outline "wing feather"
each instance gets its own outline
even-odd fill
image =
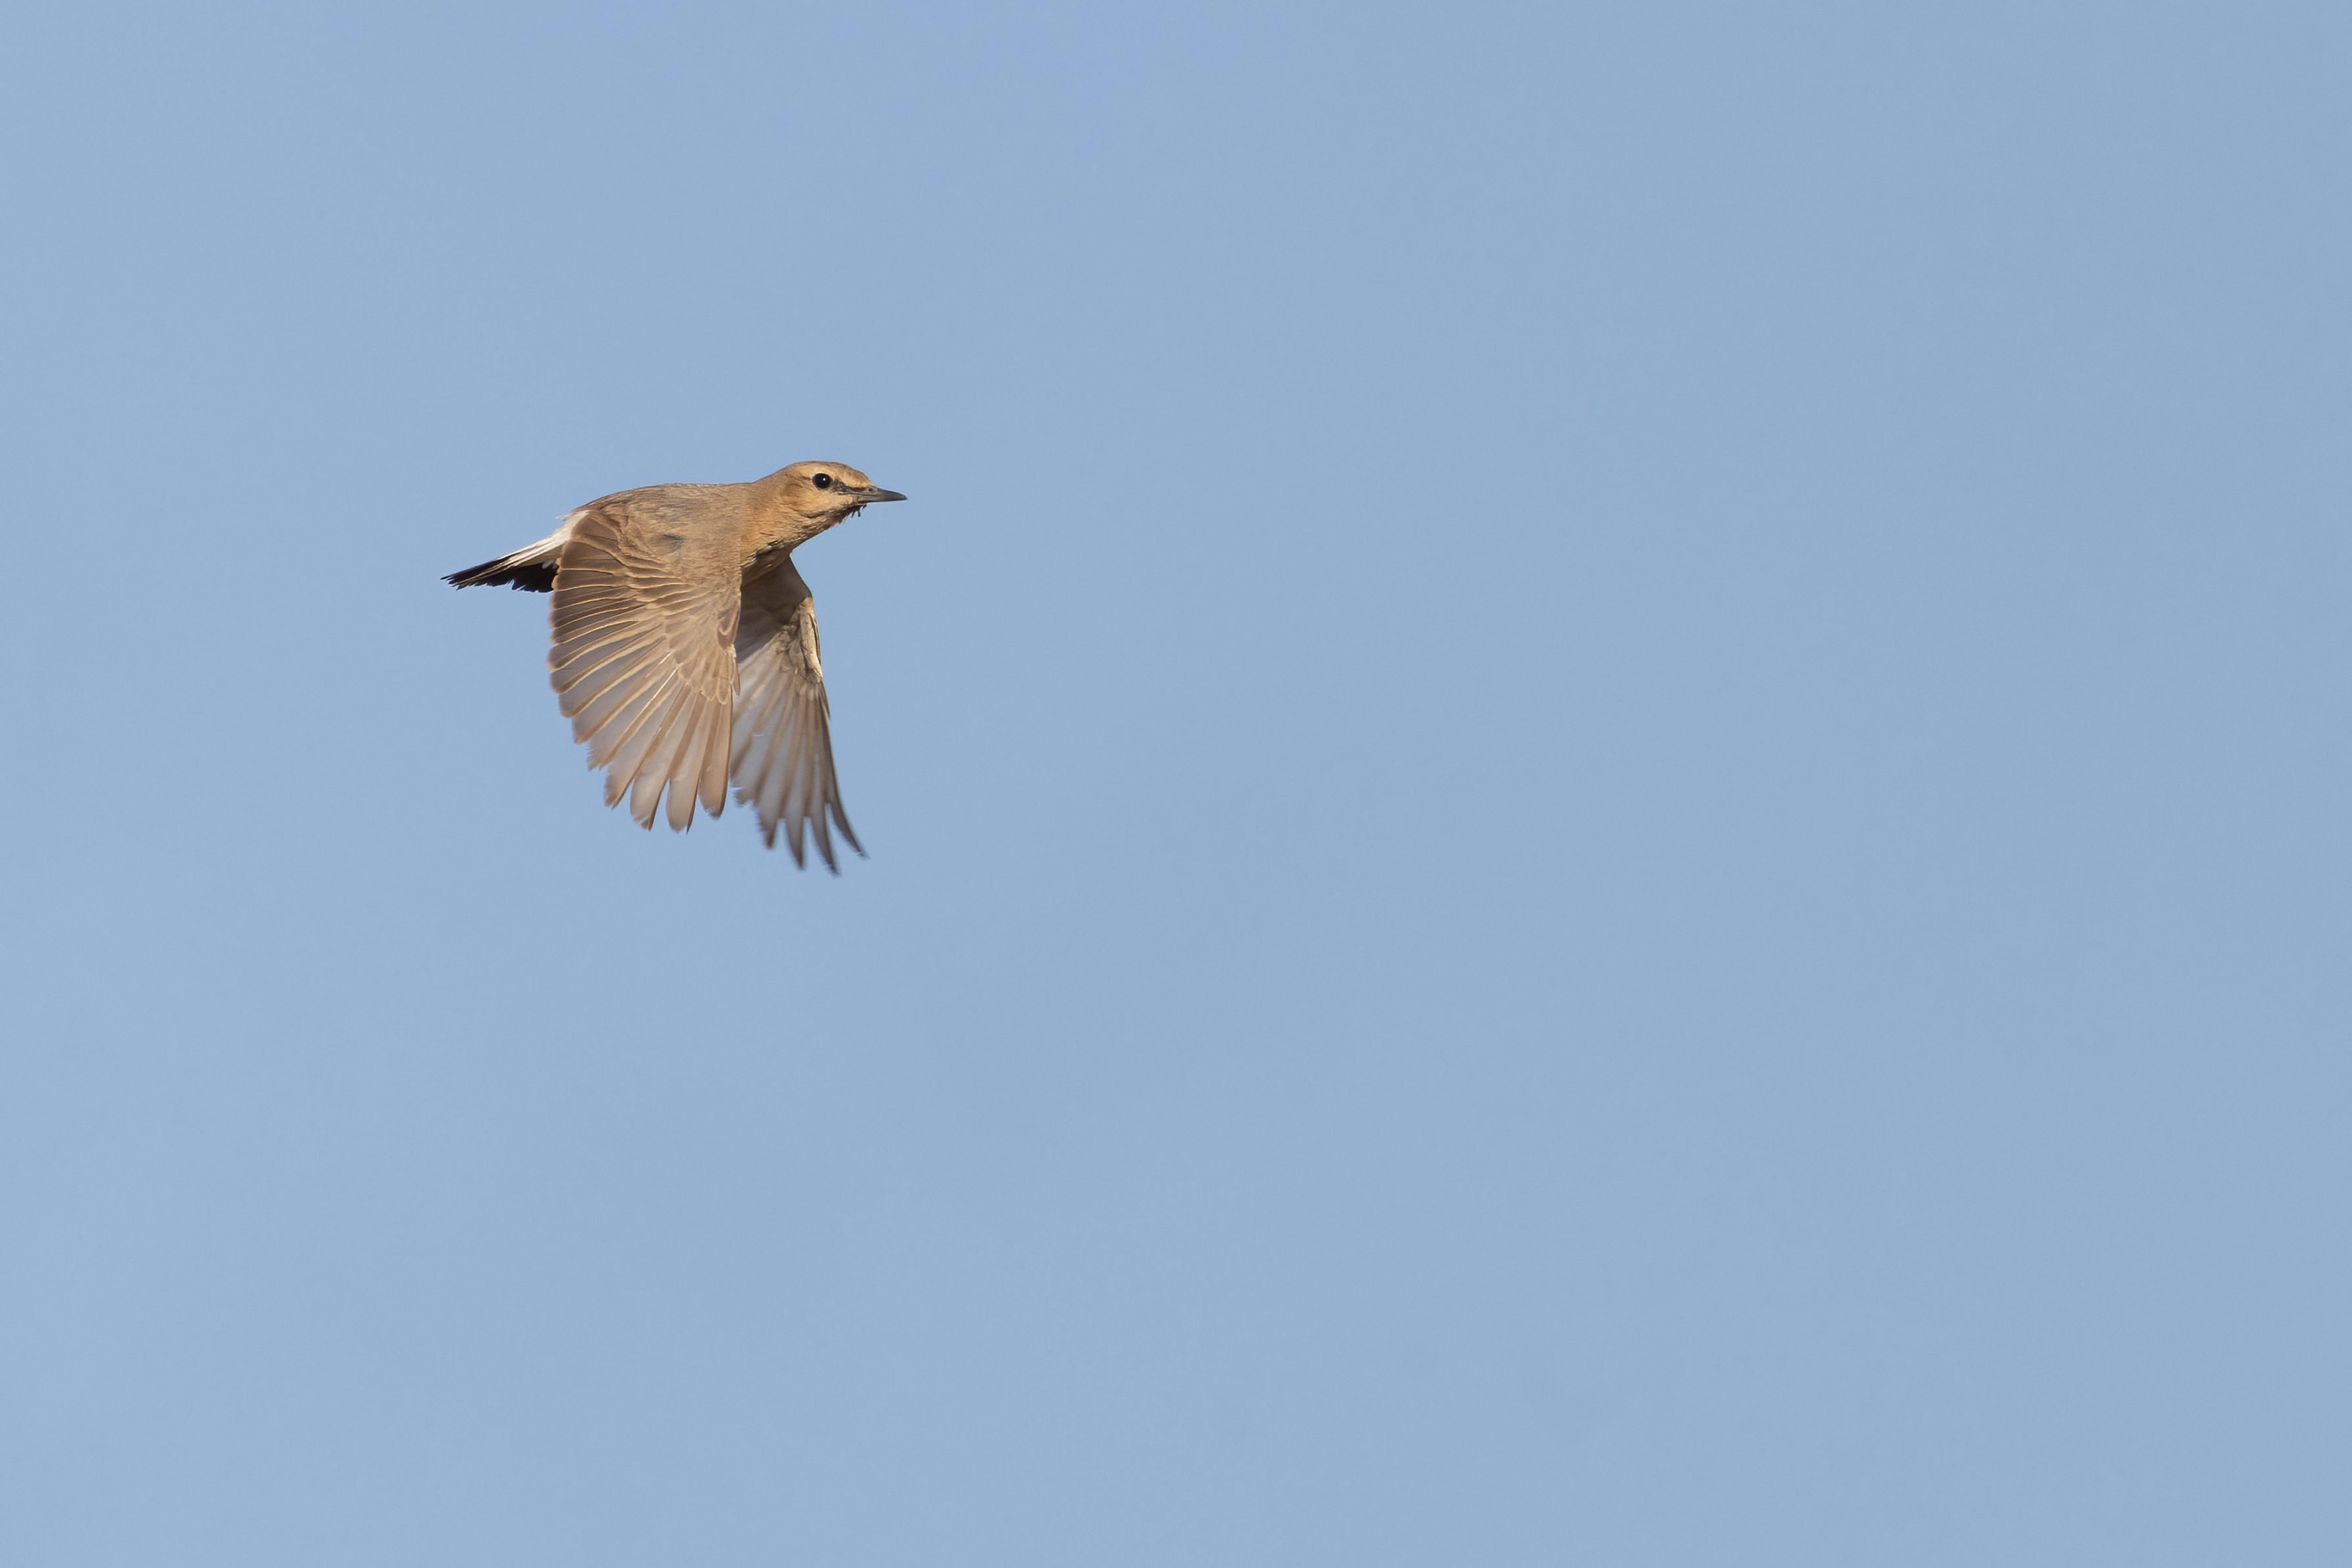
[[[710,788],[707,756],[732,718],[740,589],[731,537],[689,551],[656,549],[617,497],[573,515],[558,559],[551,621],[550,679],[593,766],[606,768],[606,804],[628,798],[632,818],[649,830],[667,793],[669,826],[681,831],[690,825],[698,800],[715,817],[724,805],[724,791]]]
[[[849,847],[864,854],[842,805],[831,754],[829,719],[814,609],[809,591],[787,556],[744,579],[735,643],[739,685],[728,755],[737,800],[756,810],[764,841],[772,848],[781,826],[796,863],[806,864],[805,842],[811,835],[827,869],[838,872],[830,827],[836,827]]]

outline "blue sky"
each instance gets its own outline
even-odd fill
[[[0,402],[12,508],[10,852],[0,893],[0,1520],[28,1564],[268,1564],[2340,1563],[2347,1554],[2347,919],[2346,13],[2320,5],[951,5],[25,6],[4,23]],[[744,814],[649,837],[606,810],[544,683],[544,600],[439,583],[616,487],[754,476],[806,456],[847,461],[909,495],[801,552],[823,616],[844,793],[870,855],[835,882],[761,850]]]

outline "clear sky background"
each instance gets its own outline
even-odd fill
[[[2351,549],[2347,547],[2351,11],[2331,4],[990,5],[18,5],[0,26],[8,699],[0,939],[0,1556],[32,1568],[492,1565],[2337,1564],[2352,1560]],[[746,813],[649,836],[604,809],[544,680],[544,599],[439,583],[616,487],[751,476],[814,455],[910,493],[801,552],[823,614],[845,799],[871,854],[836,881],[761,849]]]

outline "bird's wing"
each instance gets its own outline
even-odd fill
[[[834,768],[815,616],[808,587],[787,556],[743,579],[740,620],[734,637],[739,687],[732,735],[731,771],[738,801],[755,808],[766,843],[772,848],[781,823],[796,862],[804,865],[803,833],[809,831],[827,868],[838,872],[827,817],[852,848],[864,855],[844,810]]]
[[[735,676],[733,643],[739,612],[739,578],[731,555],[732,537],[718,547],[660,529],[667,518],[634,517],[629,507],[596,504],[575,515],[560,555],[551,612],[552,640],[549,659],[552,684],[578,739],[589,746],[589,766],[606,768],[605,804],[628,797],[633,819],[649,830],[667,789],[669,826],[680,831],[690,826],[697,799],[714,818],[725,805],[727,750]]]

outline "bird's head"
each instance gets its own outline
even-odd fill
[[[808,461],[789,465],[776,476],[785,507],[801,516],[831,525],[869,504],[905,500],[904,494],[875,486],[864,473],[837,462]]]

